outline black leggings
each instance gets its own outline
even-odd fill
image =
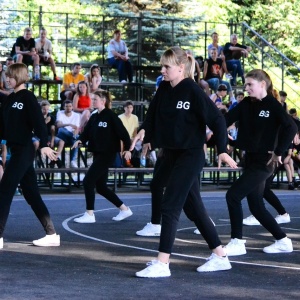
[[[246,153],[245,160],[245,168],[241,176],[235,181],[226,194],[226,199],[228,207],[231,224],[231,237],[234,238],[242,239],[243,218],[243,214],[241,202],[243,198],[247,197],[249,208],[254,217],[273,235],[276,240],[286,237],[286,235],[266,208],[263,199],[266,180],[270,177],[273,172],[274,168],[271,163],[268,167],[266,162],[271,158],[271,154],[251,153]]]
[[[210,249],[214,249],[222,244],[220,241],[215,228],[209,217],[203,204],[200,196],[198,176],[204,165],[204,154],[202,149],[172,150],[168,149],[164,149],[162,160],[154,175],[151,185],[152,193],[157,186],[157,196],[162,187],[166,186],[165,192],[162,198],[161,203],[162,226],[160,239],[159,252],[171,253],[175,238],[179,219],[182,209],[183,209],[189,219],[194,222],[208,244]]]
[[[55,232],[54,226],[51,220],[48,210],[41,197],[38,188],[36,175],[33,167],[33,163],[35,152],[33,144],[31,142],[27,146],[15,145],[10,145],[11,157],[9,162],[5,170],[0,186],[0,237],[2,237],[8,217],[12,200],[19,182],[25,199],[30,206],[41,223],[47,235],[54,234]]]
[[[97,192],[117,207],[119,208],[123,203],[119,198],[112,190],[107,187],[108,172],[109,166],[111,166],[116,157],[116,153],[109,154],[105,153],[94,153],[93,162],[88,171],[83,181],[84,190],[86,199],[86,210],[94,210],[95,197],[95,193],[94,189],[96,188]]]

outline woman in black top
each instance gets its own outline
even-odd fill
[[[165,192],[161,203],[162,223],[158,258],[150,263],[148,267],[135,274],[139,277],[167,277],[171,275],[169,268],[169,259],[175,238],[179,217],[183,208],[188,217],[193,220],[213,252],[207,263],[197,269],[198,272],[227,270],[231,267],[215,229],[200,198],[198,176],[205,163],[203,147],[206,136],[206,124],[214,131],[220,161],[227,162],[231,167],[236,167],[236,163],[230,158],[226,152],[227,132],[224,117],[209,98],[195,82],[193,77],[195,64],[193,56],[186,54],[180,47],[171,47],[161,56],[162,73],[164,77],[149,107],[146,118],[141,129],[135,138],[131,146],[132,150],[137,140],[143,140],[146,132],[145,144],[153,140],[156,146],[163,149],[163,157],[160,166],[154,175],[151,185],[165,186]],[[189,193],[193,193],[193,197],[187,197]]]
[[[272,173],[276,165],[281,164],[281,156],[293,139],[297,131],[297,127],[292,120],[272,94],[273,88],[271,80],[267,73],[262,70],[252,70],[246,75],[245,88],[250,97],[245,97],[242,102],[231,110],[225,116],[228,127],[235,122],[239,121],[239,128],[236,143],[236,147],[246,152],[245,159],[245,167],[243,173],[227,192],[226,197],[231,223],[231,240],[226,249],[228,255],[241,255],[246,254],[245,242],[242,238],[243,216],[241,202],[244,197],[247,197],[249,208],[252,214],[276,239],[275,243],[262,250],[267,253],[273,253],[292,252],[293,248],[291,240],[286,235],[279,226],[275,220],[265,207],[263,200],[263,195],[266,181]]]
[[[6,167],[0,186],[0,248],[3,248],[3,234],[9,213],[11,203],[18,184],[20,183],[24,197],[32,209],[44,228],[46,236],[38,240],[34,240],[33,244],[37,246],[60,246],[60,236],[56,234],[55,230],[48,211],[39,193],[36,176],[33,166],[33,162],[35,155],[35,150],[32,141],[33,131],[40,140],[41,154],[46,155],[52,160],[56,160],[56,154],[51,148],[47,146],[47,131],[40,107],[34,94],[29,91],[25,88],[25,82],[29,79],[27,66],[21,63],[16,63],[8,67],[6,74],[10,86],[14,88],[14,92],[9,95],[2,106],[0,117],[0,139],[6,140],[11,152],[11,157],[9,162]]]
[[[121,139],[124,144],[124,153],[126,161],[131,158],[131,154],[128,150],[130,146],[130,137],[120,118],[110,109],[111,98],[109,92],[102,90],[98,90],[93,93],[93,106],[96,110],[91,116],[82,133],[74,144],[72,148],[76,148],[81,143],[86,144],[88,141],[88,151],[93,152],[93,162],[85,176],[83,183],[86,200],[86,212],[80,217],[73,220],[78,223],[95,223],[95,217],[94,212],[95,194],[94,190],[96,186],[97,192],[108,200],[113,204],[120,209],[119,214],[111,219],[116,221],[120,221],[132,215],[132,211],[124,204],[114,192],[107,187],[108,171],[116,157],[116,153],[121,151],[120,144]]]

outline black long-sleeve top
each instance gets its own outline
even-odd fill
[[[115,153],[121,151],[120,144],[120,140],[122,140],[124,144],[124,150],[129,150],[131,142],[129,135],[121,120],[114,112],[109,109],[103,109],[100,113],[98,112],[92,114],[88,122],[84,128],[84,130],[81,134],[78,139],[84,144],[88,141],[88,151],[93,152],[102,152]]]
[[[192,79],[186,78],[180,82],[173,88],[168,81],[162,81],[149,107],[146,118],[141,127],[146,132],[145,143],[154,141],[155,146],[167,149],[180,149],[203,148],[206,137],[206,124],[214,132],[218,153],[226,152],[227,133],[225,120],[223,116],[212,101]]]
[[[23,89],[15,93],[11,93],[4,102],[2,106],[0,117],[1,126],[0,127],[0,138],[6,140],[8,145],[18,144],[21,145],[27,145],[32,142],[33,132],[40,140],[40,147],[42,148],[47,146],[47,128],[40,107],[34,94],[26,89]]]
[[[250,97],[246,97],[235,107],[225,115],[227,126],[229,126],[238,120],[239,124],[239,128],[236,143],[236,147],[248,152],[263,153],[270,151],[274,151],[275,154],[279,156],[286,150],[293,139],[297,131],[297,127],[291,117],[284,110],[279,102],[271,96],[267,96],[261,100],[257,100]]]

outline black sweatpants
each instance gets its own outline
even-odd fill
[[[284,215],[286,212],[285,208],[283,206],[278,198],[271,189],[271,185],[273,181],[275,170],[274,172],[266,181],[263,197],[269,204],[275,208],[279,215]]]
[[[119,198],[112,190],[107,187],[108,174],[108,170],[114,161],[117,153],[93,153],[93,162],[88,171],[83,181],[84,190],[86,199],[86,210],[94,210],[95,198],[95,190],[94,192],[95,186],[97,192],[117,207],[119,208],[123,203]]]
[[[27,146],[19,145],[10,145],[11,157],[9,162],[5,170],[0,186],[0,237],[3,237],[3,234],[8,217],[13,197],[19,182],[25,199],[32,209],[44,228],[47,235],[54,234],[55,232],[54,226],[51,220],[48,210],[41,197],[38,188],[36,175],[33,167],[33,163],[35,152],[32,142],[30,142]]]
[[[198,176],[202,169],[205,161],[203,149],[172,150],[168,149],[164,149],[163,158],[159,167],[155,173],[151,184],[152,188],[156,186],[165,186],[165,192],[162,199],[161,204],[162,226],[160,239],[159,252],[171,253],[175,238],[179,219],[182,209],[183,209],[189,219],[193,221],[201,232],[208,244],[211,250],[221,245],[215,228],[206,212],[200,196]]]
[[[276,240],[286,237],[286,235],[266,208],[263,199],[266,180],[270,177],[273,172],[274,168],[272,164],[267,166],[267,163],[271,157],[271,154],[265,153],[246,153],[245,158],[245,167],[241,176],[235,181],[226,194],[226,199],[228,207],[231,224],[231,237],[234,238],[242,239],[243,234],[242,230],[243,226],[243,214],[241,202],[243,198],[247,197],[249,208],[254,217],[273,235]]]

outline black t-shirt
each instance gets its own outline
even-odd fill
[[[16,46],[20,47],[20,51],[31,51],[31,49],[35,48],[35,40],[32,38],[28,39],[30,40],[25,40],[23,36],[21,36],[17,38],[15,46]]]
[[[220,76],[220,71],[222,68],[222,64],[223,62],[221,58],[217,58],[217,60],[215,61],[212,59],[210,58],[206,60],[207,64],[207,73],[205,79],[206,80],[213,78],[217,78],[221,79]]]
[[[236,47],[244,49],[247,49],[247,46],[239,44],[238,43],[234,45],[233,44],[229,42],[230,43],[226,43],[223,49],[223,52],[225,56],[225,60],[230,60],[234,59],[234,52],[236,52],[229,49],[232,45],[232,47]]]

